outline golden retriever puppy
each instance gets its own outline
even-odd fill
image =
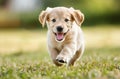
[[[77,59],[81,57],[84,51],[84,42],[83,33],[81,29],[81,27],[80,27],[84,20],[84,16],[83,13],[80,12],[82,11],[76,10],[73,8],[60,7],[50,8],[48,7],[46,10],[41,12],[39,16],[39,20],[43,27],[46,23],[47,25],[48,31],[47,36],[47,40],[48,50],[53,62],[54,62],[55,65],[60,66],[64,64],[62,63],[67,63],[67,67],[68,66],[74,65],[74,63]]]

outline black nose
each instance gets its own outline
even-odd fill
[[[60,26],[58,26],[57,29],[58,32],[62,32],[63,30],[64,29]]]

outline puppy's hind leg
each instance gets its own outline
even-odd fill
[[[84,51],[84,46],[82,46],[75,54],[71,60],[70,61],[69,66],[75,65],[74,64],[77,59],[80,59]]]

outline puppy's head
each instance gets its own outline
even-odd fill
[[[73,8],[60,7],[50,8],[48,7],[46,10],[41,12],[39,16],[39,20],[43,27],[44,26],[46,22],[48,29],[49,30],[54,34],[56,41],[64,41],[66,34],[72,29],[70,28],[75,28],[71,26],[73,25],[73,22],[77,22],[75,23],[80,26],[84,19],[84,15],[78,10],[76,10]]]

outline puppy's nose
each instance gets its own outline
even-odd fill
[[[63,30],[64,29],[60,26],[57,26],[57,30],[58,32],[62,32]]]

